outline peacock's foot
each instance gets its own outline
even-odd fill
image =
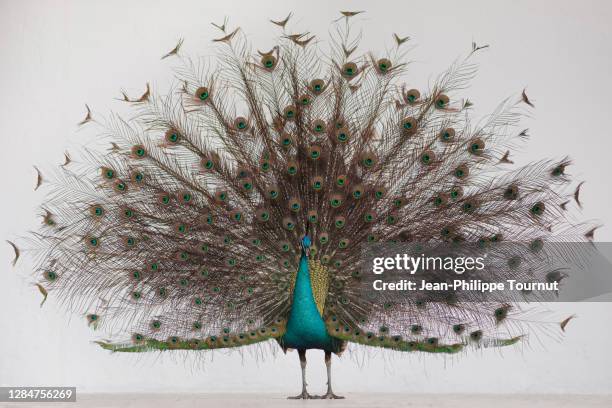
[[[305,391],[302,392],[302,393],[296,396],[292,396],[286,398],[288,399],[313,399],[317,398],[316,396],[312,396]]]
[[[315,398],[320,399],[343,399],[346,397],[335,395],[333,392],[329,391],[327,393],[321,396],[318,396]]]

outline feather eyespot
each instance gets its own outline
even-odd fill
[[[135,214],[134,210],[128,207],[124,207],[121,211],[121,216],[125,219],[129,219],[133,218]]]
[[[218,191],[216,192],[215,193],[215,200],[219,203],[223,203],[227,202],[228,196],[227,192],[223,191]]]
[[[382,58],[377,61],[376,66],[377,69],[379,73],[385,74],[386,73],[391,69],[392,65],[392,64],[390,60],[386,58]]]
[[[474,200],[469,199],[464,202],[463,203],[461,209],[466,213],[472,213],[477,209],[478,205],[476,201]]]
[[[542,202],[538,202],[534,204],[530,209],[531,214],[535,215],[536,216],[540,216],[544,213],[545,209],[545,204]]]
[[[210,96],[210,95],[209,91],[207,87],[200,87],[196,90],[195,95],[195,96],[198,100],[203,102],[208,100]]]
[[[443,193],[438,193],[440,194],[435,195],[432,200],[434,206],[437,207],[441,207],[447,204],[449,199],[447,194]]]
[[[274,185],[272,186],[270,186],[267,190],[267,195],[270,199],[274,199],[278,198],[279,195],[279,191],[278,186]]]
[[[345,175],[340,175],[336,178],[336,182],[337,186],[342,187],[344,187],[347,183],[347,176]]]
[[[193,197],[191,193],[187,191],[183,191],[178,193],[178,200],[183,204],[189,204],[193,199]]]
[[[131,172],[131,180],[136,183],[142,183],[144,179],[144,174],[140,171],[135,171]]]
[[[136,145],[131,148],[132,155],[133,157],[138,158],[144,158],[146,155],[146,150],[143,145]]]
[[[290,244],[286,241],[282,241],[279,246],[282,252],[289,252],[289,251],[291,248]]]
[[[316,160],[320,158],[321,154],[321,147],[316,145],[309,147],[309,158],[313,160]]]
[[[174,144],[178,143],[180,139],[180,135],[178,131],[174,129],[168,129],[165,134],[165,139],[167,143]]]
[[[320,234],[319,235],[319,241],[321,244],[325,244],[328,243],[329,239],[329,234],[325,232],[324,232]]]
[[[368,169],[369,169],[375,166],[377,162],[377,158],[374,154],[370,152],[365,152],[367,153],[362,154],[360,162],[362,166]]]
[[[455,136],[456,132],[453,128],[446,128],[441,131],[440,136],[440,140],[443,142],[448,143],[454,141]]]
[[[105,212],[103,207],[100,205],[94,205],[90,207],[90,211],[91,215],[98,218],[103,216]]]
[[[514,185],[509,185],[504,191],[503,195],[505,199],[510,200],[515,200],[518,198],[519,194],[519,190],[518,186]]]
[[[460,186],[456,186],[452,187],[449,194],[451,199],[454,200],[456,200],[462,197],[463,195],[463,188]]]
[[[234,121],[234,126],[236,130],[240,131],[244,131],[248,130],[249,126],[249,124],[246,118],[242,117],[237,117]]]
[[[420,157],[421,163],[425,165],[429,165],[433,163],[435,160],[435,153],[431,150],[425,150],[421,155]]]
[[[355,186],[352,189],[351,194],[354,199],[360,199],[364,194],[364,186],[360,184]]]
[[[128,188],[127,189],[127,184],[121,180],[116,180],[113,186],[115,191],[121,193],[126,192]]]
[[[481,138],[477,138],[475,139],[474,139],[469,142],[468,149],[469,153],[477,155],[481,154],[483,152],[485,145]]]
[[[334,219],[334,226],[338,229],[340,229],[344,227],[346,222],[346,218],[343,216],[336,216]]]
[[[325,82],[321,79],[315,79],[310,82],[309,87],[310,91],[314,93],[314,94],[318,94],[322,93],[325,87]]]
[[[410,89],[405,93],[404,98],[405,102],[411,105],[417,103],[419,100],[421,96],[420,92],[416,89]]]
[[[174,224],[174,231],[180,234],[186,234],[189,232],[189,228],[185,223],[181,222],[178,222]]]
[[[262,160],[260,163],[260,168],[263,173],[264,171],[264,173],[269,171],[271,167],[270,162],[267,160]]]
[[[295,222],[292,218],[288,217],[284,217],[283,220],[283,227],[288,230],[291,231],[295,229]]]
[[[349,131],[346,127],[342,127],[336,130],[336,140],[341,143],[345,143],[349,141],[351,135]]]
[[[106,167],[102,167],[101,171],[102,177],[108,180],[115,178],[115,172],[113,169]]]
[[[243,214],[240,210],[236,209],[230,212],[230,219],[236,222],[240,222],[243,221]]]
[[[540,238],[536,238],[531,242],[529,246],[530,250],[534,252],[538,252],[542,249],[544,245],[544,241]]]
[[[130,248],[134,247],[136,244],[136,239],[133,237],[127,236],[129,237],[124,237],[123,239],[125,247]]]
[[[373,212],[367,212],[364,216],[364,221],[367,223],[373,222],[376,218],[376,214]]]
[[[89,247],[92,248],[97,248],[100,244],[100,240],[98,237],[92,236],[90,236],[86,238],[86,242]]]
[[[318,214],[316,210],[310,210],[309,212],[308,210],[307,217],[308,221],[313,224],[317,223],[318,219]]]
[[[165,205],[169,204],[171,199],[169,194],[165,193],[160,193],[158,196],[158,202],[164,205]]]
[[[242,187],[245,191],[249,192],[253,190],[253,183],[252,179],[247,177],[248,178],[246,178],[242,180]]]
[[[293,143],[293,139],[291,135],[288,133],[283,133],[281,136],[281,143],[282,147],[286,148],[290,147]]]
[[[329,202],[332,208],[337,208],[341,206],[343,202],[343,198],[342,195],[338,194],[333,194],[330,198]]]
[[[201,162],[203,169],[208,170],[212,170],[215,166],[213,159],[209,158],[203,158]]]
[[[287,163],[287,173],[292,176],[298,173],[298,167],[297,162],[296,162],[292,160]]]
[[[296,198],[291,198],[293,199],[290,199],[288,204],[289,210],[293,212],[297,212],[301,209],[301,205],[300,200]]]
[[[460,165],[461,166],[456,167],[454,171],[453,172],[454,176],[459,179],[464,179],[469,175],[469,171],[468,167],[464,164]]]
[[[283,117],[288,120],[292,120],[295,118],[296,114],[296,108],[294,105],[290,105],[286,107],[285,107],[283,111]]]
[[[386,189],[383,187],[377,187],[374,191],[374,195],[377,200],[383,199],[386,194]]]
[[[323,178],[319,176],[317,176],[312,179],[312,188],[317,191],[321,190],[323,187]]]
[[[46,271],[43,275],[45,279],[51,282],[57,280],[58,276],[56,272],[52,271]]]
[[[417,130],[417,122],[415,118],[411,117],[406,117],[401,121],[401,125],[402,131],[406,134],[414,134]]]
[[[358,73],[358,69],[357,65],[353,62],[346,62],[341,68],[341,74],[345,79],[349,79],[349,80],[355,77]]]
[[[325,131],[326,126],[324,121],[322,120],[315,120],[312,125],[312,131],[319,134]]]
[[[305,107],[306,106],[310,105],[311,101],[310,97],[307,95],[302,95],[301,97],[300,95],[299,101],[300,105]]]
[[[270,54],[266,54],[268,55],[264,55],[261,59],[261,64],[266,70],[271,71],[276,67],[277,62],[276,57]]]
[[[439,94],[435,99],[434,103],[436,108],[441,109],[443,109],[447,107],[449,102],[449,98],[447,95],[443,94]]]

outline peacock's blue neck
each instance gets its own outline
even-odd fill
[[[287,324],[287,329],[282,341],[285,347],[300,349],[309,349],[313,348],[334,351],[336,341],[331,338],[327,332],[325,324],[317,308],[313,294],[310,278],[308,259],[304,251],[302,253],[294,287],[293,300],[289,317]]]

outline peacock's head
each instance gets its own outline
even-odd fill
[[[302,239],[302,244],[304,248],[305,249],[310,247],[312,243],[311,238],[310,239],[309,235],[305,235]]]

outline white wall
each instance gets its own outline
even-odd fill
[[[283,17],[292,9],[295,31],[306,29],[324,38],[339,9],[368,11],[353,20],[364,28],[364,50],[392,46],[391,32],[411,36],[418,45],[413,52],[410,79],[418,88],[470,49],[472,39],[492,46],[480,55],[481,71],[468,94],[481,114],[495,107],[499,100],[527,86],[537,108],[529,125],[533,137],[520,156],[520,162],[545,156],[560,157],[568,153],[576,160],[571,172],[588,182],[583,188],[584,218],[596,218],[608,225],[597,232],[599,241],[612,240],[612,217],[610,105],[612,91],[611,4],[605,1],[351,1],[172,1],[0,1],[0,192],[0,236],[7,240],[37,226],[36,209],[42,197],[32,191],[34,180],[33,164],[49,165],[62,162],[64,148],[71,149],[90,140],[86,131],[77,132],[75,124],[83,117],[85,101],[101,114],[120,107],[115,100],[121,87],[137,95],[147,81],[163,87],[170,75],[169,62],[158,60],[181,37],[185,37],[185,53],[210,53],[210,39],[217,34],[209,23],[230,16],[230,25],[239,24],[257,48],[269,49],[276,30],[266,19]],[[78,315],[70,323],[51,298],[42,310],[38,306],[40,296],[27,280],[27,263],[18,271],[10,267],[12,252],[8,245],[1,245],[0,258],[0,385],[76,385],[82,391],[266,391],[293,392],[298,390],[299,372],[296,353],[265,358],[217,353],[203,371],[172,357],[110,355],[90,342],[97,337]],[[578,314],[563,341],[531,342],[529,346],[498,351],[488,350],[451,359],[428,356],[401,357],[389,352],[374,352],[362,367],[348,355],[335,362],[336,387],[340,391],[591,393],[612,392],[612,354],[610,350],[612,304],[604,303],[551,305],[555,315]],[[325,380],[321,353],[310,352],[309,379],[313,388],[322,389]]]

